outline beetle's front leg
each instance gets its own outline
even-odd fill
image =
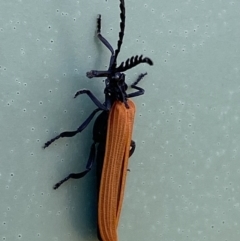
[[[131,86],[131,88],[138,90],[134,92],[127,95],[128,98],[130,98],[138,96],[143,95],[145,91],[144,89],[136,85],[144,78],[145,75],[146,77],[147,73],[143,73],[145,74],[140,74],[137,79]]]

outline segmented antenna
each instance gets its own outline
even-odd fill
[[[97,32],[96,30],[97,34],[101,34],[101,14],[99,14],[97,18]]]
[[[124,35],[125,23],[125,7],[124,0],[120,0],[120,6],[119,4],[120,10],[120,26],[119,39],[117,45],[117,49],[115,51],[115,57],[114,61],[116,65],[116,62],[118,55],[120,51],[123,40]]]
[[[132,57],[127,59],[126,61],[121,63],[119,66],[120,67],[115,68],[115,72],[123,72],[136,66],[139,64],[144,63],[146,63],[150,65],[153,65],[153,61],[149,58],[147,57],[143,58],[143,55],[138,56],[137,54],[136,56],[132,56]]]

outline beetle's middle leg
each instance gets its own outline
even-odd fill
[[[73,179],[79,179],[83,177],[91,170],[93,163],[95,159],[96,154],[95,145],[97,143],[93,143],[91,147],[91,149],[87,163],[86,168],[86,170],[80,173],[72,173],[70,174],[66,177],[54,185],[53,189],[56,189],[60,187],[63,183],[72,178]]]
[[[79,126],[77,130],[73,131],[69,131],[63,132],[58,135],[45,143],[43,147],[44,149],[54,142],[55,141],[60,138],[67,137],[72,137],[74,136],[85,129],[91,121],[97,112],[101,110],[102,109],[98,108],[96,109],[95,109],[85,121]]]
[[[83,94],[87,94],[87,95],[99,109],[103,110],[107,110],[106,106],[99,101],[90,90],[84,89],[77,91],[74,97],[75,98],[79,95]]]

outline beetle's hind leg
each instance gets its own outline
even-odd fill
[[[136,146],[136,145],[135,141],[131,140],[130,149],[129,153],[129,157],[131,157],[135,150]]]
[[[72,178],[73,179],[79,179],[83,177],[91,170],[93,163],[95,159],[96,150],[95,149],[95,143],[93,143],[91,147],[91,149],[90,153],[86,167],[86,170],[80,173],[72,173],[70,174],[66,177],[54,185],[53,189],[56,189],[60,187],[63,183]]]
[[[131,140],[129,153],[129,157],[131,157],[134,152],[135,151],[136,145],[135,141]],[[130,169],[129,168],[126,170],[130,172]]]
[[[45,143],[43,147],[44,149],[46,148],[55,141],[60,138],[67,137],[72,137],[74,136],[85,129],[91,121],[97,112],[101,110],[102,109],[98,108],[94,110],[90,115],[82,124],[82,125],[79,126],[77,130],[73,131],[69,131],[63,132],[58,135]]]
[[[112,47],[108,41],[101,35],[101,15],[99,14],[97,18],[97,30],[96,32],[97,36],[102,43],[109,49],[112,55],[114,55],[114,51]]]

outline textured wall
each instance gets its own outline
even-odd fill
[[[119,231],[119,240],[158,241],[203,241],[230,241],[239,239],[240,205],[240,74],[239,70],[240,58],[240,27],[239,2],[211,0],[200,1],[126,0],[127,19],[125,37],[119,61],[136,54],[143,54],[152,58],[155,66],[142,65],[127,72],[127,80],[130,84],[139,73],[147,71],[148,75],[140,84],[146,91],[145,95],[134,99],[138,108],[134,136],[138,146],[131,160],[126,193]],[[103,83],[101,79],[87,79],[85,73],[92,69],[105,69],[109,61],[109,52],[94,38],[96,15],[102,13],[102,32],[115,48],[119,29],[119,1],[93,0],[89,1],[61,0],[9,0],[0,2],[0,149],[1,153],[0,164],[0,240],[36,240],[63,241],[96,240],[96,179],[94,170],[83,179],[77,181],[71,180],[56,191],[52,190],[52,185],[71,172],[77,172],[84,169],[91,142],[91,124],[84,132],[73,138],[59,140],[53,145],[45,150],[41,148],[44,142],[64,130],[75,130],[93,110],[94,106],[86,95],[73,99],[75,92],[82,88],[90,89],[103,101]]]

